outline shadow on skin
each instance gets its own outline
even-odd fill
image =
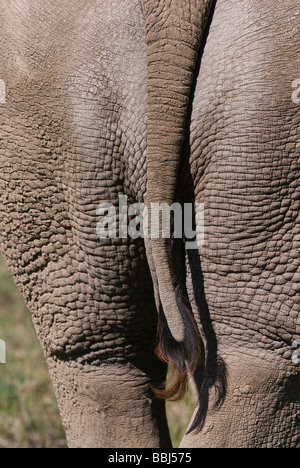
[[[186,253],[192,280],[192,288],[190,301],[193,305],[193,313],[201,324],[203,341],[206,343],[205,367],[199,367],[194,375],[194,380],[199,396],[196,414],[187,434],[194,432],[198,433],[203,429],[209,408],[211,412],[218,410],[223,404],[225,400],[227,391],[227,382],[228,378],[226,365],[222,357],[218,355],[218,343],[217,338],[210,315],[210,313],[205,294],[204,279],[201,262],[198,250],[187,250]],[[178,193],[185,194],[181,202],[195,204],[195,197],[193,187],[193,179],[190,171],[189,162],[189,156],[183,158],[181,169],[186,184],[183,188],[182,180],[177,189]],[[195,231],[196,222],[194,218],[193,222]]]
[[[211,412],[219,409],[225,401],[227,389],[227,371],[225,363],[222,358],[218,355],[218,344],[205,295],[204,280],[199,252],[196,250],[188,250],[187,254],[192,276],[193,294],[197,310],[193,312],[198,314],[202,328],[203,337],[206,342],[206,360],[205,367],[199,368],[195,373],[194,378],[199,394],[198,406],[195,418],[190,427],[188,433],[194,432],[198,433],[203,429],[206,419],[209,407]],[[195,194],[194,179],[191,172],[190,161],[191,157],[190,146],[191,137],[190,132],[192,118],[194,97],[201,66],[202,59],[217,3],[217,0],[213,0],[210,16],[199,54],[195,72],[194,84],[192,89],[187,124],[187,129],[180,172],[184,177],[178,181],[178,191],[183,196],[184,202],[195,204]],[[213,394],[215,400],[210,404]],[[194,228],[196,223],[194,218]]]
[[[210,316],[209,310],[205,296],[204,285],[204,280],[198,252],[190,250],[188,255],[193,281],[193,291],[205,340],[207,344],[206,351],[206,364],[204,369],[199,369],[195,376],[195,382],[199,390],[199,396],[198,407],[195,418],[188,432],[189,433],[194,431],[198,433],[203,429],[208,412],[211,395],[214,395],[214,400],[210,407],[212,411],[217,410],[221,407],[225,400],[227,391],[227,372],[226,365],[222,358],[218,355],[218,344],[217,339]]]

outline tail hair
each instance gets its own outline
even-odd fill
[[[172,401],[178,401],[183,399],[187,391],[189,379],[195,372],[200,363],[203,363],[204,357],[204,349],[202,339],[187,296],[183,293],[181,288],[177,286],[176,293],[176,297],[179,309],[183,317],[185,328],[185,338],[183,342],[177,342],[172,335],[170,331],[162,309],[159,318],[158,334],[159,342],[156,352],[159,359],[170,365],[170,372],[168,377],[161,387],[152,387],[154,393],[157,398]]]

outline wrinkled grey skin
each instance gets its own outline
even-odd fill
[[[0,5],[1,31],[0,54],[2,58],[1,75],[7,85],[7,104],[1,108],[1,246],[9,266],[29,306],[50,369],[70,447],[153,447],[170,445],[163,402],[155,400],[149,388],[149,381],[161,381],[165,374],[165,368],[154,355],[157,323],[152,284],[143,243],[124,240],[100,241],[95,232],[99,218],[95,213],[100,202],[115,202],[119,194],[128,194],[131,200],[142,200],[145,190],[146,112],[146,57],[143,14],[139,1],[51,1],[14,2],[1,0]]]
[[[70,447],[165,447],[170,445],[163,403],[154,399],[148,383],[163,381],[166,367],[155,357],[157,314],[148,262],[155,282],[156,253],[147,257],[142,241],[100,240],[96,237],[97,207],[101,202],[117,202],[118,194],[127,194],[132,201],[145,201],[147,184],[146,161],[147,139],[147,54],[144,13],[140,0],[78,1],[0,0],[0,76],[7,84],[7,104],[1,105],[0,132],[1,250],[30,308],[56,390]],[[187,123],[188,138],[183,153],[178,191],[180,198],[206,203],[206,242],[201,251],[187,254],[187,291],[206,346],[206,368],[194,424],[197,428],[185,436],[182,447],[300,447],[299,411],[300,369],[291,362],[293,340],[300,337],[299,312],[299,107],[292,102],[292,82],[299,76],[299,7],[296,1],[217,0],[209,31],[200,53],[195,87],[190,96],[193,105]],[[171,88],[173,76],[160,85]],[[168,310],[168,293],[164,299]]]

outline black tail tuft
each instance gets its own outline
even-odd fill
[[[189,301],[178,286],[176,290],[176,297],[179,309],[182,315],[185,326],[185,338],[183,342],[179,343],[173,337],[170,331],[165,317],[163,313],[160,313],[158,334],[159,336],[159,344],[156,351],[158,358],[164,362],[169,364],[171,368],[170,374],[166,382],[164,383],[163,388],[152,388],[157,398],[173,401],[179,401],[185,396],[187,389],[189,378],[193,375],[203,358],[203,344]]]

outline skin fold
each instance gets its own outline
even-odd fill
[[[300,370],[292,361],[292,342],[300,337],[299,316],[299,107],[292,99],[292,84],[299,76],[299,7],[295,0],[216,0],[143,0],[51,0],[0,0],[0,78],[6,85],[6,104],[0,104],[0,246],[9,267],[29,306],[54,385],[70,447],[171,447],[164,402],[155,397],[151,388],[165,382],[167,365],[156,356],[158,322],[161,321],[160,358],[172,362],[182,379],[170,392],[174,394],[184,387],[188,367],[198,363],[202,340],[205,348],[205,363],[198,405],[182,447],[300,448],[299,410]],[[183,242],[175,245],[161,240],[99,239],[96,233],[98,204],[108,202],[117,206],[119,195],[127,195],[131,203],[170,203],[175,201],[205,204],[205,246],[199,251],[184,251]]]

